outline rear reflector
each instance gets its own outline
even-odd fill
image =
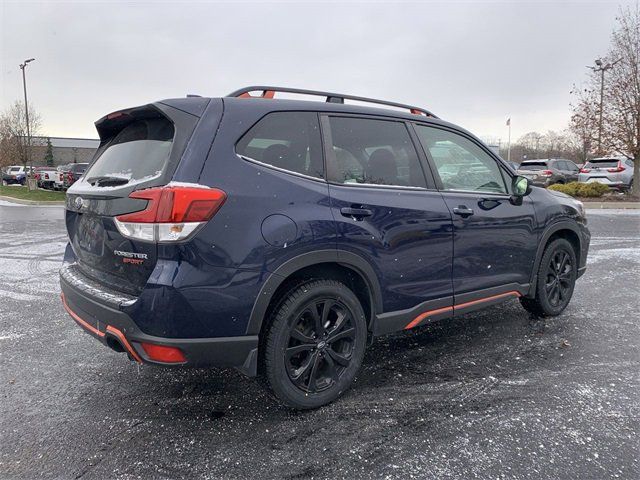
[[[186,359],[182,351],[175,347],[166,346],[147,343],[141,343],[142,348],[151,360],[166,363],[185,363]]]
[[[167,242],[172,242],[184,240],[200,226],[210,220],[220,208],[226,199],[225,191],[213,188],[192,186],[166,186],[146,189],[132,192],[129,196],[131,198],[148,200],[146,208],[137,212],[121,215],[115,218],[116,225],[121,234],[127,237],[146,241]]]

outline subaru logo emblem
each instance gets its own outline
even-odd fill
[[[79,210],[83,207],[83,201],[82,197],[78,196],[77,198],[76,196],[74,203],[76,208]]]

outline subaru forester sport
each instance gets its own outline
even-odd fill
[[[419,107],[334,93],[261,86],[242,89],[222,98],[191,97],[161,101],[112,113],[95,122],[101,143],[86,173],[67,191],[66,222],[69,240],[60,274],[63,306],[78,325],[104,344],[142,364],[233,367],[250,376],[259,376],[281,402],[297,409],[315,408],[332,401],[348,389],[360,368],[367,344],[376,336],[411,329],[517,298],[526,310],[538,315],[560,315],[571,299],[576,279],[584,273],[590,237],[582,204],[560,193],[532,186],[473,135]],[[280,93],[314,95],[325,101],[314,102],[277,98]]]

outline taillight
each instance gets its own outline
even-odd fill
[[[67,178],[69,182],[72,182],[73,180],[73,174],[70,172],[67,173]]]
[[[542,170],[540,174],[541,176],[545,176],[547,177],[552,175],[554,173],[550,170]]]
[[[148,343],[140,343],[145,352],[151,360],[167,363],[185,363],[186,359],[182,351],[176,347],[167,346]]]
[[[581,168],[580,171],[580,173],[588,173],[592,170],[589,168]]]
[[[617,173],[621,172],[625,170],[625,167],[622,166],[621,162],[618,162],[617,167],[615,168],[608,168],[607,171],[613,173]]]
[[[162,242],[174,242],[184,240],[188,237],[200,226],[213,217],[223,204],[226,199],[226,194],[221,190],[213,188],[194,186],[166,186],[146,189],[132,192],[129,196],[131,198],[149,200],[144,210],[115,217],[115,222],[118,229],[123,236],[147,241]]]

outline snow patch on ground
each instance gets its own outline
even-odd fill
[[[600,262],[623,261],[640,263],[640,247],[632,247],[630,248],[613,248],[596,250],[590,251],[587,260],[588,265]]]
[[[37,296],[19,292],[15,291],[11,291],[5,290],[0,289],[0,298],[4,297],[9,298],[20,301],[33,301],[38,299]]]

